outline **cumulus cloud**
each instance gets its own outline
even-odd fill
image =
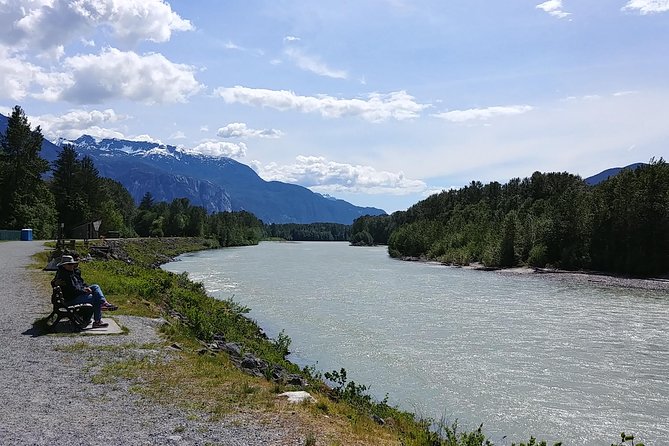
[[[34,123],[41,126],[42,132],[47,139],[54,140],[58,138],[75,139],[84,134],[102,138],[124,138],[122,133],[109,127],[115,123],[127,120],[128,116],[116,114],[113,109],[85,111],[87,110],[72,110],[62,115],[57,116],[51,115],[43,115],[35,118]]]
[[[280,130],[272,129],[256,129],[248,128],[245,123],[231,123],[217,130],[217,134],[219,137],[226,138],[250,138],[254,137],[275,139],[273,138],[279,138],[284,134]]]
[[[311,56],[304,53],[300,50],[296,48],[287,48],[284,52],[300,69],[314,73],[320,76],[342,79],[348,79],[348,74],[346,71],[342,70],[333,69],[329,67],[316,56]]]
[[[133,45],[142,40],[164,42],[170,39],[172,32],[193,30],[192,24],[174,12],[169,4],[161,0],[27,0],[23,1],[0,1],[0,21],[4,26],[0,27],[0,42],[19,48],[29,48],[47,52],[55,48],[66,44],[85,35],[94,33],[97,29],[110,30],[113,37],[123,44]]]
[[[43,70],[37,66],[15,57],[9,57],[0,50],[0,98],[18,101],[24,99],[30,92],[32,84],[39,78],[43,78]]]
[[[541,9],[553,16],[559,18],[565,18],[572,14],[571,13],[565,12],[562,5],[562,0],[549,0],[537,5],[536,8]]]
[[[631,0],[621,9],[626,10],[632,10],[637,11],[641,14],[644,15],[656,13],[660,13],[669,11],[669,0]]]
[[[533,107],[528,105],[514,105],[512,106],[496,106],[485,108],[462,110],[456,110],[435,114],[432,115],[432,116],[454,122],[463,122],[473,120],[487,120],[497,117],[522,114],[533,110]]]
[[[184,153],[214,157],[242,158],[246,156],[247,147],[243,142],[237,143],[224,142],[207,140],[193,147],[184,147],[179,149]]]
[[[63,64],[66,68],[65,73],[52,73],[44,76],[40,83],[43,89],[42,93],[35,96],[52,101],[65,100],[76,103],[99,103],[106,100],[120,98],[149,103],[185,102],[188,97],[200,91],[204,87],[194,78],[194,68],[187,65],[173,63],[160,54],[152,53],[141,55],[131,52],[123,52],[114,48],[107,48],[98,55],[79,55],[65,59]]]
[[[142,134],[128,138],[129,140],[134,141],[140,141],[158,144],[159,145],[163,145],[162,141],[147,134]]]
[[[252,164],[261,177],[269,181],[274,180],[302,185],[316,191],[328,193],[338,192],[404,195],[424,191],[427,187],[423,181],[406,178],[402,172],[395,173],[384,171],[379,171],[370,166],[354,165],[330,161],[323,157],[299,155],[294,164],[281,166],[274,163],[263,166],[256,160]]]
[[[267,107],[282,111],[295,110],[305,113],[318,113],[327,118],[336,118],[348,116],[358,116],[372,122],[379,122],[391,119],[402,120],[416,118],[421,111],[430,105],[416,103],[414,98],[404,91],[393,92],[386,94],[373,93],[369,95],[367,99],[341,99],[325,95],[315,97],[311,96],[300,96],[291,91],[282,90],[257,89],[240,86],[230,88],[217,88],[214,93],[222,98],[227,103],[237,103],[260,107]]]

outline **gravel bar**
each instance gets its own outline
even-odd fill
[[[58,335],[36,336],[32,328],[33,321],[51,312],[50,289],[34,287],[40,281],[34,276],[43,273],[29,268],[32,255],[45,249],[42,242],[0,242],[0,267],[6,274],[0,295],[0,445],[232,445],[303,445],[305,440],[292,420],[270,414],[260,420],[250,414],[235,414],[221,421],[209,421],[207,414],[155,403],[129,390],[131,382],[120,382],[97,384],[92,381],[93,374],[106,363],[133,355],[169,355],[168,351],[127,347],[162,342],[156,331],[157,322],[151,319],[126,316],[114,316],[119,324],[129,329],[128,335]],[[125,346],[119,349],[76,348],[83,342],[92,346]]]

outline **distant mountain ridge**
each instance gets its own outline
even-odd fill
[[[596,185],[603,181],[615,176],[623,170],[633,170],[645,165],[647,163],[634,163],[624,167],[620,167],[610,168],[603,171],[597,174],[584,179],[585,183],[591,186]]]
[[[159,201],[171,201],[175,198],[188,198],[192,204],[201,205],[211,212],[245,210],[251,212],[266,223],[303,223],[326,222],[349,224],[362,215],[385,215],[383,210],[371,207],[359,207],[342,200],[327,198],[302,186],[275,181],[265,181],[251,168],[230,158],[223,157],[217,158],[188,153],[174,146],[148,142],[142,142],[114,139],[98,139],[85,135],[75,140],[67,142],[74,145],[78,153],[90,156],[102,175],[116,180],[123,184],[137,202],[148,191]]]
[[[79,154],[90,156],[102,176],[111,178],[123,184],[138,203],[146,192],[150,192],[155,200],[171,202],[174,198],[187,198],[194,205],[202,206],[210,212],[247,210],[266,223],[306,223],[323,222],[349,224],[362,215],[384,215],[385,211],[372,207],[360,207],[339,199],[321,195],[301,186],[275,181],[265,181],[251,168],[230,158],[223,157],[217,158],[188,153],[176,147],[152,142],[115,139],[97,139],[87,134],[73,141],[59,140],[59,145],[68,143],[73,145]],[[44,139],[41,156],[52,163],[61,151],[59,146]],[[8,118],[0,114],[0,132],[4,133]]]
[[[85,135],[73,141],[58,141],[72,143],[79,153],[91,156],[102,175],[117,180],[125,186],[138,203],[148,190],[158,201],[171,201],[175,198],[188,198],[192,204],[203,206],[210,212],[248,210],[267,223],[302,223],[325,222],[351,224],[354,219],[364,215],[385,215],[383,210],[371,207],[359,207],[327,195],[317,194],[304,187],[275,181],[268,182],[261,179],[250,167],[229,158],[216,158],[190,154],[174,146],[142,141],[131,141],[116,139],[98,139]],[[636,169],[646,163],[636,163],[623,167],[610,168],[583,180],[589,185],[596,185],[626,169]],[[42,145],[42,157],[51,162],[56,159],[61,148],[45,139]],[[4,133],[9,119],[0,113],[0,133]]]

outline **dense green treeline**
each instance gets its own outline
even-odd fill
[[[361,246],[379,244],[383,245],[387,244],[390,233],[397,227],[396,221],[392,216],[386,215],[378,216],[364,216],[355,220],[351,229],[352,236],[350,240],[353,245]]]
[[[204,208],[191,205],[187,199],[176,199],[169,203],[161,202],[155,203],[150,193],[145,194],[138,208],[126,188],[112,179],[101,177],[89,156],[80,157],[72,146],[65,146],[51,166],[39,156],[43,139],[40,128],[32,129],[22,109],[17,105],[13,110],[5,134],[0,135],[0,229],[32,228],[36,239],[55,238],[62,226],[62,236],[67,237],[81,236],[79,228],[89,222],[101,219],[100,234],[116,233],[124,237],[172,236],[211,237],[217,238],[221,246],[232,246],[257,244],[264,235],[262,222],[249,212],[225,212],[209,215]],[[45,178],[46,173],[51,173],[50,178]]]
[[[589,269],[635,275],[655,275],[669,272],[669,165],[661,158],[634,170],[627,170],[593,187],[586,185],[580,177],[566,173],[534,173],[530,178],[510,180],[507,184],[473,182],[458,190],[445,191],[431,196],[405,211],[379,217],[364,217],[354,222],[352,241],[362,244],[387,243],[390,255],[396,257],[421,257],[454,264],[481,262],[490,267],[508,267],[522,265],[541,267],[551,266],[566,269]]]
[[[351,226],[337,223],[312,223],[310,224],[275,224],[265,225],[264,229],[267,238],[279,238],[291,241],[349,241],[351,234]]]

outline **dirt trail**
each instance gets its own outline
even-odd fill
[[[207,422],[206,415],[155,404],[129,391],[129,383],[94,384],[91,377],[102,365],[121,357],[166,354],[157,350],[134,348],[128,345],[140,346],[161,341],[156,332],[156,322],[149,319],[125,316],[114,317],[131,331],[126,335],[92,336],[76,335],[36,336],[32,329],[33,320],[50,313],[49,289],[34,289],[37,274],[47,274],[26,268],[32,261],[31,256],[44,249],[42,242],[1,242],[0,247],[0,269],[6,277],[0,291],[0,445],[205,445],[300,445],[305,441],[287,427],[264,420],[262,424],[241,416],[234,416],[222,422]],[[115,345],[128,347],[101,352],[92,348],[76,348],[83,341],[92,346]]]

